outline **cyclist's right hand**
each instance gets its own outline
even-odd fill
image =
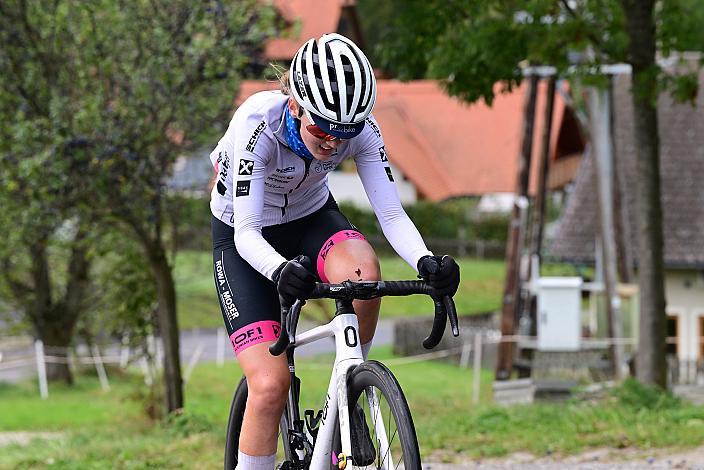
[[[277,286],[278,293],[286,303],[290,306],[298,299],[305,299],[311,294],[315,287],[316,282],[316,278],[312,271],[312,264],[309,257],[301,255],[280,265],[274,273],[273,279]]]

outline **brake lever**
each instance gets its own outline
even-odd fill
[[[459,330],[458,319],[454,300],[450,295],[445,295],[442,300],[446,312],[449,319],[452,331],[454,337],[458,337],[460,333]]]

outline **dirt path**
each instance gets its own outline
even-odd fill
[[[577,455],[563,457],[559,456],[537,457],[527,453],[515,453],[505,458],[466,460],[456,463],[430,464],[424,465],[424,470],[505,470],[509,469],[532,470],[557,470],[568,469],[591,470],[622,469],[673,469],[704,470],[704,446],[688,450],[656,449],[650,451],[639,449],[595,449]],[[446,455],[437,454],[432,457],[433,460],[448,460]]]

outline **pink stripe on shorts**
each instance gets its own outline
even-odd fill
[[[236,331],[229,337],[235,354],[237,354],[248,347],[266,341],[275,341],[280,334],[281,330],[279,321],[266,320],[252,323],[241,328]]]
[[[333,246],[343,241],[351,239],[361,240],[365,240],[365,237],[359,232],[355,230],[342,230],[332,235],[323,245],[319,253],[317,260],[317,269],[320,279],[324,282],[329,282],[325,274],[324,269],[326,257]]]

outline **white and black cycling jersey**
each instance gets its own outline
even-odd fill
[[[210,155],[211,161],[217,173],[217,179],[212,191],[210,205],[213,215],[224,223],[234,227],[236,247],[241,256],[259,272],[270,279],[276,268],[286,260],[262,237],[261,227],[282,224],[309,215],[324,205],[328,198],[327,174],[335,169],[343,160],[350,158],[354,160],[366,193],[386,237],[399,255],[415,269],[419,258],[430,253],[416,228],[401,206],[385,151],[382,135],[374,118],[370,115],[361,134],[340,144],[327,161],[305,159],[295,154],[286,144],[283,116],[289,97],[277,91],[266,91],[252,95],[237,109],[226,132]]]

